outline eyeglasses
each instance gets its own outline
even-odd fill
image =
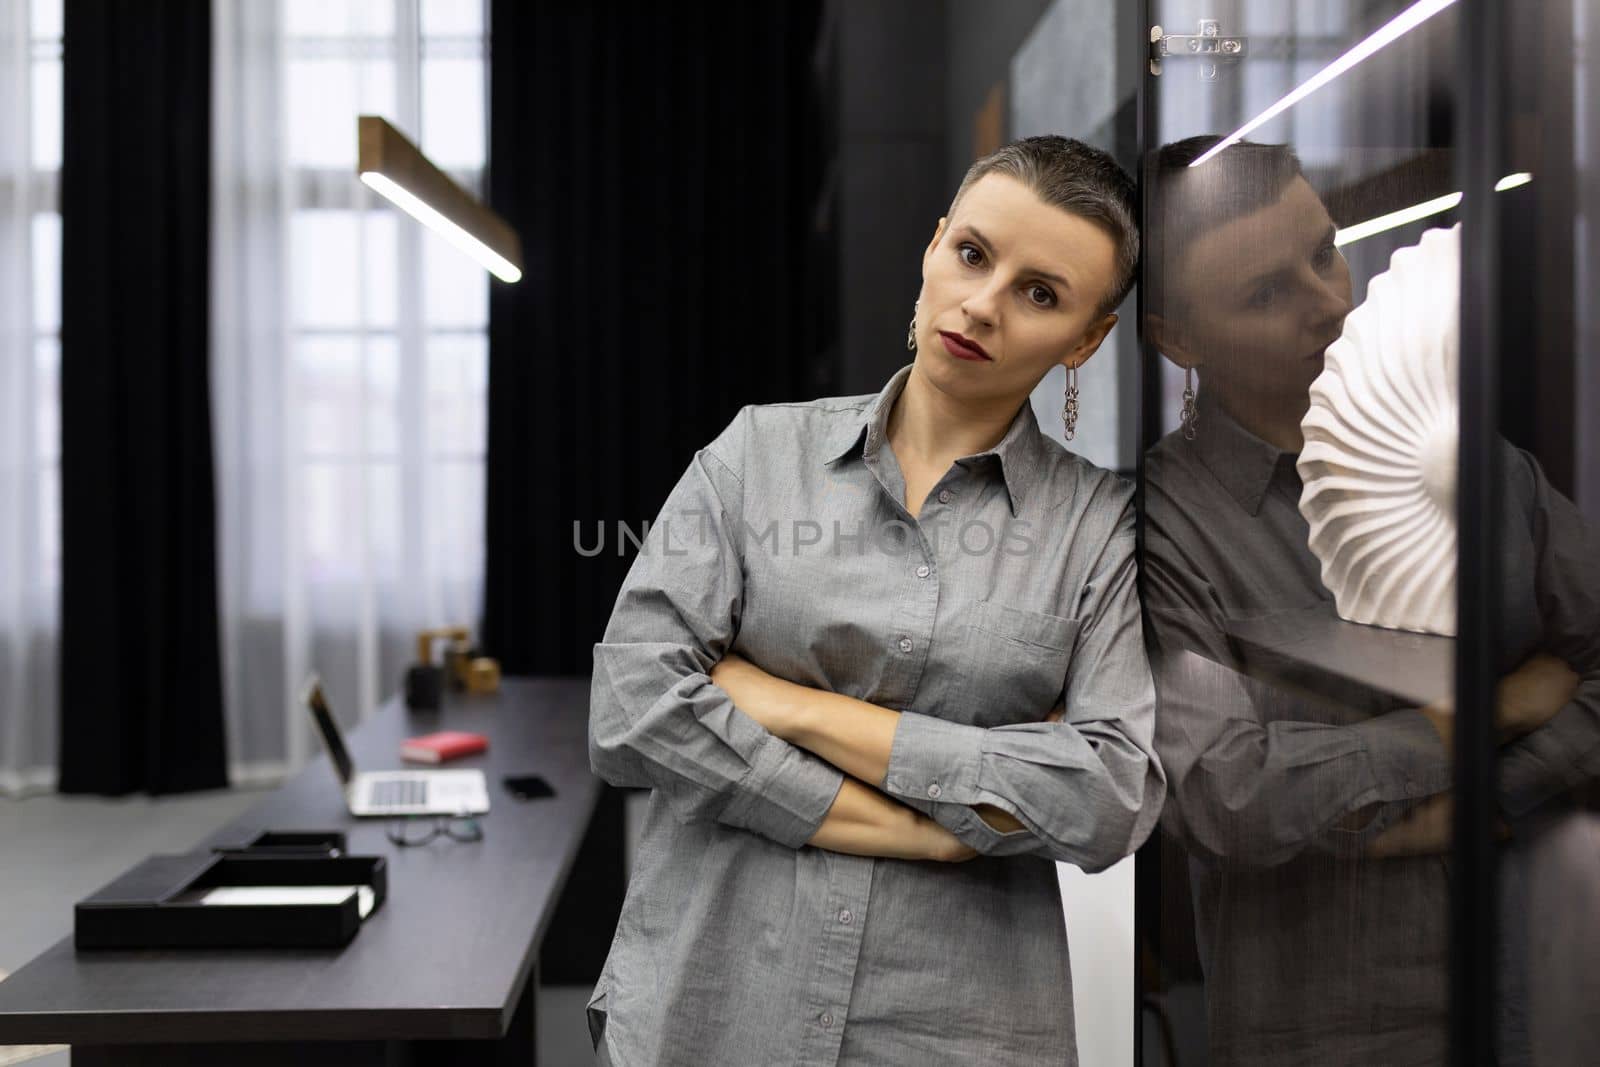
[[[483,828],[475,817],[435,817],[432,827],[425,825],[422,818],[397,819],[391,822],[386,832],[389,841],[401,847],[414,847],[428,844],[441,835],[460,842],[478,842],[484,839]]]

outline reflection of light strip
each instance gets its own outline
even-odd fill
[[[516,283],[523,274],[517,267],[442,214],[383,174],[369,171],[359,175],[362,182],[390,200],[409,214],[441,235],[503,281]]]
[[[1198,166],[1298,102],[1341,75],[1456,1],[1454,0],[1419,0],[1409,8],[1370,35],[1194,161],[1190,166]]]
[[[1463,195],[1459,192],[1455,192],[1337,230],[1334,242],[1335,246],[1342,246],[1365,238],[1448,210],[1460,203]]]
[[[1335,246],[1343,246],[1365,238],[1452,209],[1462,201],[1462,193],[1455,192],[1337,230],[1334,242]],[[1532,180],[1532,174],[1525,172],[1518,172],[1502,178],[1494,187],[1495,191],[1503,191],[1524,185]]]

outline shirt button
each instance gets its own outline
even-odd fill
[[[831,1027],[833,1020],[831,1013],[826,1012],[822,1014],[820,1019],[821,1023],[824,1027]]]
[[[931,798],[936,799],[940,796],[942,791],[940,785],[936,782],[929,784],[927,791],[927,795]]]
[[[905,653],[910,653],[913,647],[913,643],[909,637],[902,637],[898,643],[899,650]]]
[[[924,579],[928,577],[931,572],[931,568],[926,565],[921,565],[916,570],[916,576],[920,579]]]
[[[853,917],[851,912],[847,909],[840,911],[838,918],[840,922],[847,925],[851,923]]]
[[[941,489],[938,494],[938,499],[940,503],[948,504],[951,498],[951,492],[947,489]]]

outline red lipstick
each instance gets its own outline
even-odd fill
[[[957,358],[973,361],[992,361],[992,357],[976,342],[958,333],[943,331],[938,331],[946,349]]]

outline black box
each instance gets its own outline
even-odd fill
[[[193,901],[196,892],[223,887],[368,886],[372,889],[374,913],[386,897],[386,863],[384,857],[290,857],[243,853],[205,853],[152,856],[75,906],[74,944],[77,949],[207,947],[340,947],[358,934],[363,919],[354,893],[338,903],[213,905]]]
[[[241,837],[212,847],[212,852],[249,853],[255,855],[298,856],[310,855],[317,857],[336,858],[345,854],[346,836],[343,832],[334,830],[300,830],[296,831],[263,831],[247,837]]]

